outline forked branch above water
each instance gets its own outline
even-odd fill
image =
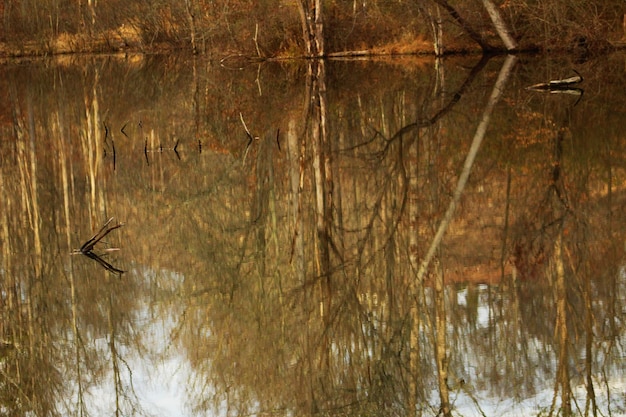
[[[95,245],[99,242],[107,235],[112,231],[123,226],[123,223],[117,223],[116,225],[109,227],[109,225],[114,219],[112,216],[94,236],[93,236],[81,246],[80,251],[82,253],[88,252],[92,251]]]
[[[103,259],[101,255],[95,254],[94,249],[95,245],[99,243],[106,236],[112,231],[121,227],[125,224],[121,223],[111,224],[115,217],[111,217],[102,227],[101,229],[83,244],[79,249],[75,249],[71,254],[82,254],[94,260],[111,272],[121,275],[124,271],[115,267]],[[109,248],[104,251],[108,252],[118,250],[118,248]]]

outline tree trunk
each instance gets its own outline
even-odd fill
[[[323,57],[325,54],[324,45],[322,0],[299,0],[297,4],[301,21],[303,35],[303,39],[305,44],[305,53],[307,57]]]
[[[196,34],[195,15],[193,10],[193,6],[190,0],[185,0],[185,9],[189,23],[190,39],[193,54],[197,54],[198,52],[196,41]]]
[[[423,7],[420,5],[418,5],[419,10],[428,17],[428,20],[430,25],[433,38],[433,45],[435,56],[441,56],[444,54],[443,41],[443,20],[441,16],[441,10],[438,4],[434,4],[434,12],[430,6]]]
[[[506,23],[502,18],[500,13],[497,7],[493,4],[492,0],[482,0],[484,6],[487,11],[494,26],[499,36],[503,42],[508,51],[512,51],[517,49],[517,44],[515,40],[512,36],[510,31]]]

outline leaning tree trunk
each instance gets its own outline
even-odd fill
[[[449,4],[447,0],[432,0],[437,4],[441,6],[461,27],[473,41],[475,41],[485,52],[492,51],[496,49],[489,43],[475,27],[462,16],[458,12],[453,6]]]
[[[517,44],[515,40],[512,36],[510,31],[506,23],[503,19],[498,9],[491,0],[482,0],[482,2],[489,15],[492,22],[499,36],[503,42],[507,50],[512,51],[517,49]]]

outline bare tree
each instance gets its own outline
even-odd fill
[[[490,44],[480,32],[481,31],[477,28],[460,14],[447,0],[432,0],[437,4],[441,6],[460,26],[468,35],[475,42],[481,47],[483,51],[491,51],[497,49]]]

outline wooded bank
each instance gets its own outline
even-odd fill
[[[470,52],[545,51],[563,50],[583,55],[599,53],[624,44],[626,23],[626,5],[620,0],[552,0],[532,3],[524,0],[484,0],[478,1],[436,0],[384,2],[380,0],[341,2],[334,0],[237,0],[233,2],[201,0],[152,0],[148,1],[96,0],[75,1],[65,0],[9,0],[0,3],[0,56],[17,56],[85,52],[156,52],[175,49],[225,56],[235,54],[258,58],[353,55],[356,51],[368,54],[397,54],[430,53],[439,55]]]

